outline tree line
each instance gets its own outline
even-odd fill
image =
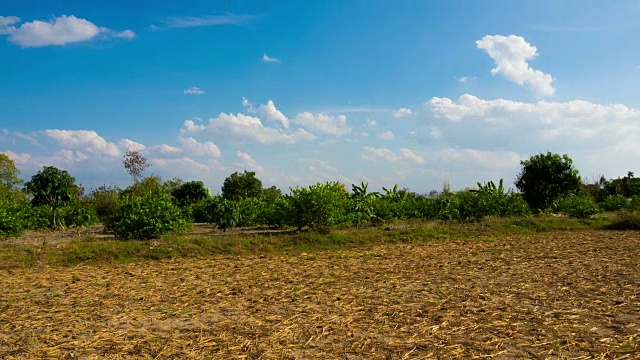
[[[26,183],[22,180],[14,162],[4,154],[0,154],[0,237],[17,236],[25,230],[67,227],[79,228],[102,222],[106,230],[120,239],[151,239],[166,233],[186,231],[193,222],[215,224],[224,231],[231,228],[264,226],[274,228],[311,229],[323,232],[337,226],[363,226],[407,219],[414,219],[467,222],[502,216],[522,216],[553,211],[575,217],[588,217],[603,211],[627,210],[632,211],[640,210],[640,180],[630,171],[626,177],[608,180],[602,177],[592,184],[585,184],[568,156],[550,153],[537,154],[521,162],[521,170],[514,183],[518,191],[506,190],[503,181],[478,183],[476,188],[453,192],[446,188],[426,194],[420,194],[395,186],[371,192],[367,183],[352,184],[350,189],[338,182],[317,183],[306,187],[294,187],[286,194],[274,186],[265,189],[253,171],[235,172],[226,178],[221,188],[221,194],[212,196],[201,181],[183,181],[177,178],[164,181],[156,176],[142,176],[150,165],[142,154],[134,151],[124,154],[123,165],[132,177],[133,183],[125,189],[104,185],[87,193],[67,171],[46,165]]]

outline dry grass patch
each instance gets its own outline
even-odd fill
[[[209,359],[307,358],[392,359],[417,358],[582,358],[637,359],[640,349],[640,232],[587,231],[583,232],[551,232],[479,238],[441,243],[385,245],[351,250],[192,259],[113,265],[81,265],[74,267],[43,267],[0,270],[0,358],[179,358]]]

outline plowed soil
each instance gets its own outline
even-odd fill
[[[46,267],[0,270],[0,358],[73,358],[313,359],[523,358],[542,359],[640,359],[640,232],[553,232],[415,245],[388,245],[356,250],[163,261],[116,265],[82,265],[70,268]]]

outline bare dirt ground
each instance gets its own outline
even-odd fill
[[[260,359],[386,359],[425,358],[640,359],[640,232],[557,232],[418,245],[387,245],[367,249],[313,253],[195,259],[131,264],[0,270],[0,358],[129,358]]]

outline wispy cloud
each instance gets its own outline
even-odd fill
[[[238,15],[233,14],[229,15],[215,15],[195,17],[178,17],[172,18],[163,22],[164,25],[169,28],[185,28],[207,26],[230,25],[238,25],[249,21],[255,18],[257,15]],[[157,30],[158,26],[152,25],[151,28]]]
[[[184,94],[189,95],[201,95],[205,93],[204,91],[199,88],[195,86],[183,91]]]
[[[462,76],[460,77],[454,77],[459,83],[463,83],[475,80],[477,78],[474,76]]]
[[[269,56],[265,53],[262,58],[263,62],[272,63],[277,63],[282,62],[279,59],[272,57]]]

